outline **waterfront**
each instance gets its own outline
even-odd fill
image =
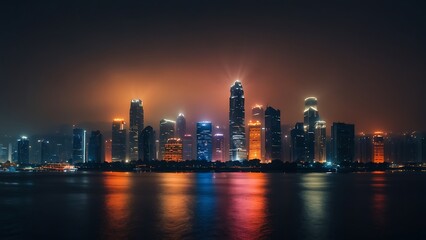
[[[271,173],[169,173],[80,172],[76,173],[0,173],[0,239],[7,239],[153,239],[426,239],[424,215],[426,217],[426,174],[418,172],[388,173],[353,173],[347,174],[325,173],[295,174]]]

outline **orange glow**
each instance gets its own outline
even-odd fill
[[[114,118],[113,121],[116,122],[123,122],[124,120],[124,118]]]
[[[108,163],[112,162],[112,140],[110,139],[105,141],[105,162],[109,162]]]
[[[384,136],[383,132],[375,132],[373,136],[373,162],[376,163],[383,163],[385,162],[384,151]]]
[[[249,130],[249,160],[254,159],[261,159],[261,123],[258,121],[254,122],[250,121],[248,124]]]
[[[165,149],[164,160],[167,161],[182,161],[183,157],[183,147],[181,139],[177,138],[170,138],[165,145]]]
[[[130,195],[129,191],[131,186],[130,181],[130,177],[128,173],[120,173],[104,172],[103,175],[104,182],[104,186],[107,192],[105,199],[105,204],[106,214],[105,221],[106,221],[104,229],[108,229],[108,235],[102,238],[109,239],[124,239],[128,238],[128,228],[127,230],[131,210],[130,209]]]

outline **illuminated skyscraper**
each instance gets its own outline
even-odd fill
[[[50,141],[44,139],[40,139],[38,140],[37,141],[37,147],[33,149],[33,150],[37,151],[36,155],[36,159],[35,159],[37,163],[47,163],[52,161],[51,154]]]
[[[72,158],[73,162],[80,162],[85,163],[86,161],[86,130],[79,128],[74,128],[73,131],[73,141],[72,146],[73,144],[73,149]]]
[[[104,144],[105,148],[104,154],[105,158],[105,162],[109,162],[108,163],[112,162],[112,139],[107,139],[109,140],[106,140]]]
[[[300,162],[305,160],[305,136],[304,127],[302,122],[298,122],[300,123],[296,123],[294,129],[291,130],[291,156],[292,162]]]
[[[207,121],[197,122],[197,160],[204,160],[211,161],[212,159],[212,123]]]
[[[260,159],[265,159],[265,140],[266,142],[265,135],[265,123],[264,125],[265,117],[265,112],[262,106],[263,105],[255,105],[252,109],[252,119],[254,122],[259,121],[261,124],[261,143],[260,141],[261,147],[261,155]]]
[[[230,160],[233,161],[237,160],[239,161],[247,159],[246,141],[245,132],[245,122],[244,93],[242,85],[240,81],[236,80],[233,85],[230,89],[230,101],[229,124],[229,129],[230,139],[229,137],[230,145]]]
[[[186,133],[186,120],[183,114],[181,113],[180,113],[177,118],[176,123],[176,137],[182,139]]]
[[[162,119],[160,122],[160,127],[159,146],[160,149],[159,154],[159,159],[165,160],[163,158],[165,151],[165,146],[169,138],[175,138],[175,126],[176,122],[171,120],[166,119]]]
[[[281,151],[282,147],[282,142],[281,135],[282,137],[281,127],[281,123],[280,110],[272,107],[268,106],[265,111],[265,160],[269,161],[278,159],[281,160],[282,155]]]
[[[97,163],[103,163],[105,160],[105,156],[104,151],[105,153],[104,146],[104,141],[103,136],[99,130],[97,131],[92,131],[91,134],[89,141],[88,148],[88,162]]]
[[[29,151],[30,147],[29,145],[29,141],[27,137],[23,136],[24,137],[19,138],[17,142],[17,162],[24,165],[27,164],[29,164]]]
[[[315,162],[325,163],[327,161],[326,156],[326,122],[324,121],[317,121],[315,125]]]
[[[182,157],[183,151],[182,143],[181,139],[175,138],[172,138],[168,139],[165,145],[165,149],[164,160],[167,161],[182,161]]]
[[[348,124],[336,122],[331,126],[331,141],[332,159],[335,163],[352,162],[354,161],[355,147],[355,138],[354,131],[355,133],[355,128],[353,124]]]
[[[141,145],[140,154],[143,154],[139,157],[144,161],[151,161],[156,159],[156,150],[155,137],[155,133],[154,129],[150,126],[146,126],[141,133],[140,138],[140,143]]]
[[[248,124],[249,132],[249,154],[248,160],[257,159],[261,160],[261,124],[259,121],[253,122],[251,120]]]
[[[213,151],[213,155],[212,159],[213,161],[217,161],[224,162],[225,160],[225,150],[224,135],[221,133],[215,133],[213,137],[213,141],[212,145]]]
[[[130,108],[129,141],[129,159],[132,160],[138,160],[140,156],[139,155],[139,136],[144,127],[144,119],[143,104],[141,100],[139,99],[134,99],[132,100],[131,101]]]
[[[320,120],[319,113],[318,114],[317,102],[318,104],[317,98],[313,97],[309,97],[305,99],[304,119],[305,141],[305,159],[307,162],[311,162],[314,160],[315,146],[315,123]]]
[[[116,118],[113,122],[112,127],[112,145],[111,149],[112,157],[112,161],[115,162],[119,161],[124,162],[127,160],[126,157],[126,132],[124,119],[120,118]]]
[[[384,163],[384,137],[383,132],[375,132],[373,136],[373,162],[376,163]]]
[[[361,133],[356,139],[356,160],[360,162],[367,163],[372,162],[373,160],[372,155],[373,157],[373,152],[372,135],[368,135],[364,133]]]
[[[185,134],[182,140],[183,148],[183,160],[193,160],[195,159],[194,154],[194,139],[192,135],[190,134]]]

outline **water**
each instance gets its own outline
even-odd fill
[[[305,174],[253,173],[66,173],[0,173],[0,239],[272,239],[426,239],[426,173],[368,173],[334,174],[319,173]]]

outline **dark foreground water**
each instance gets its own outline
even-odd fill
[[[426,239],[426,173],[374,173],[330,174],[230,173],[79,173],[72,174],[50,173],[0,173],[0,239],[186,239]]]

